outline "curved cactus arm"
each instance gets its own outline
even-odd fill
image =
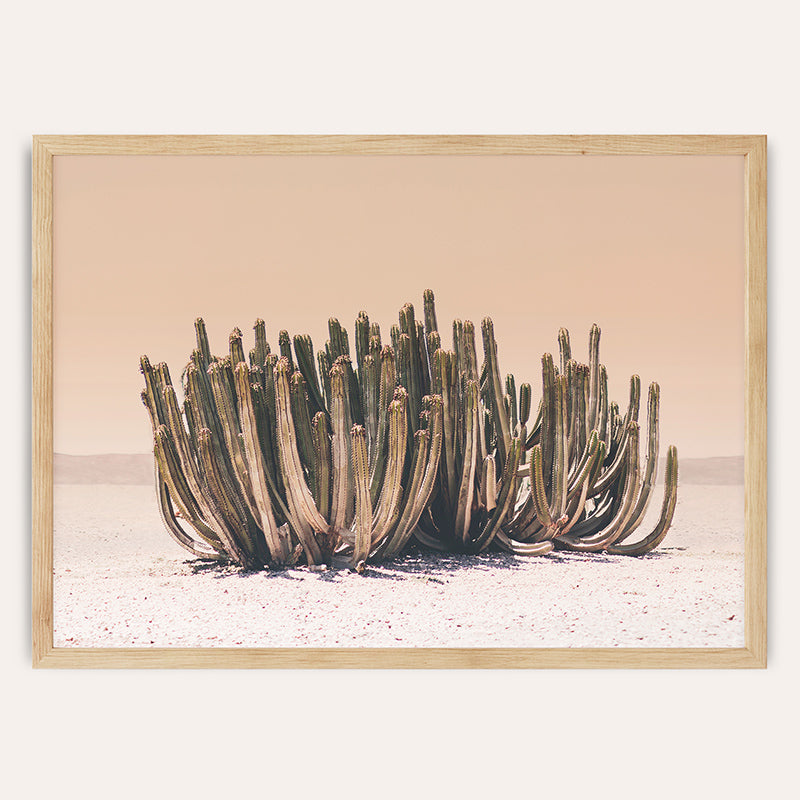
[[[417,526],[413,531],[413,537],[421,544],[431,549],[441,552],[448,552],[448,546],[440,540],[430,535]]]
[[[263,369],[266,360],[266,356],[270,353],[270,347],[267,340],[265,320],[258,318],[254,324],[254,338],[255,342],[254,353],[254,359],[255,365]]]
[[[542,450],[542,471],[546,481],[546,489],[550,486],[554,460],[554,453],[556,440],[555,429],[557,420],[556,413],[556,373],[552,355],[546,352],[542,358],[542,383],[543,387],[541,421],[541,431],[539,440]]]
[[[611,401],[609,405],[608,428],[607,433],[608,453],[616,452],[615,446],[619,441],[620,436],[623,431],[622,420],[619,411],[619,406],[615,401]]]
[[[466,387],[464,418],[465,431],[464,438],[464,447],[462,459],[462,473],[457,497],[454,536],[466,546],[470,540],[470,529],[472,516],[473,499],[475,491],[478,444],[478,386],[476,381],[468,381]]]
[[[597,324],[593,324],[590,329],[589,342],[589,376],[588,399],[588,409],[587,422],[590,430],[598,427],[598,418],[600,398],[600,374],[599,351],[601,331]]]
[[[620,439],[613,461],[609,467],[601,472],[594,482],[589,494],[592,498],[608,490],[617,480],[622,472],[627,461],[628,445],[630,436],[631,426],[627,424]]]
[[[292,374],[290,381],[290,401],[292,417],[294,422],[298,448],[302,466],[308,475],[308,482],[313,485],[314,481],[315,453],[311,425],[311,419],[305,382],[301,373],[297,371]]]
[[[387,346],[382,349],[380,356],[380,385],[378,395],[377,431],[375,445],[370,454],[371,481],[370,486],[371,498],[374,506],[377,501],[385,471],[388,442],[389,416],[389,406],[393,400],[396,383],[396,369],[394,352],[391,347]]]
[[[546,529],[551,528],[554,524],[546,494],[546,490],[543,477],[542,456],[542,446],[538,444],[533,447],[531,454],[531,474],[530,478],[531,484],[530,490],[537,518],[541,526]]]
[[[553,550],[554,546],[551,541],[545,541],[533,543],[529,542],[519,542],[508,537],[502,530],[498,530],[495,536],[495,540],[500,548],[515,555],[524,556],[532,556],[545,555],[549,553]]]
[[[642,485],[636,504],[629,520],[615,543],[620,543],[629,537],[639,526],[642,522],[646,513],[657,475],[657,466],[659,451],[659,400],[660,392],[658,384],[652,383],[649,388],[648,399],[648,435],[647,454]]]
[[[585,448],[579,460],[573,466],[569,473],[568,480],[568,498],[575,494],[579,487],[579,483],[585,479],[583,473],[590,461],[592,450],[595,441],[599,442],[600,440],[597,430],[591,432]],[[596,461],[591,461],[592,471],[596,465]],[[591,470],[588,477],[591,477]]]
[[[586,510],[582,519],[576,522],[570,531],[570,535],[575,538],[580,538],[594,534],[607,525],[613,519],[619,503],[615,503],[616,495],[612,492],[608,492],[597,501],[590,500],[593,506],[590,510]]]
[[[397,355],[398,379],[399,385],[406,387],[410,385],[411,381],[411,358],[410,349],[411,345],[410,338],[407,333],[403,332],[398,336],[396,353]]]
[[[390,531],[400,512],[400,504],[403,492],[402,482],[404,471],[408,430],[408,396],[403,386],[396,389],[396,398],[390,405],[389,443],[387,465],[383,486],[373,517],[372,526],[373,541],[380,541]]]
[[[294,350],[297,367],[305,381],[311,407],[310,412],[314,414],[325,410],[325,404],[316,367],[313,344],[310,335],[294,335],[293,340]]]
[[[234,370],[235,375],[245,455],[259,523],[264,536],[271,560],[279,564],[286,564],[290,555],[289,543],[279,532],[270,498],[270,490],[267,478],[267,470],[259,437],[256,413],[251,389],[249,372],[244,364],[240,363]]]
[[[231,363],[231,367],[234,368],[240,363],[246,362],[243,346],[243,339],[241,330],[235,327],[229,336],[229,348]]]
[[[516,431],[519,423],[518,413],[517,396],[515,378],[513,374],[506,375],[506,393],[508,401],[511,431]]]
[[[569,333],[567,329],[562,327],[559,331],[558,340],[561,368],[561,374],[567,374],[567,365],[572,357]]]
[[[519,426],[526,426],[529,418],[531,406],[531,383],[521,383],[519,391]],[[528,440],[526,435],[523,440],[524,441]]]
[[[269,495],[276,515],[276,522],[290,519],[290,513],[283,498],[284,494],[279,458],[275,451],[276,422],[275,418],[270,416],[262,387],[256,383],[251,385],[253,403],[256,417],[259,440],[261,444],[262,454],[264,462],[264,473],[269,491]]]
[[[566,396],[567,392],[567,377],[562,375],[557,377],[555,384],[555,398],[554,453],[552,469],[552,497],[550,513],[557,522],[562,516],[566,506],[568,483],[568,448]]]
[[[432,388],[434,384],[434,370],[433,355],[437,350],[441,348],[441,337],[438,331],[434,331],[426,336],[426,341],[431,372]]]
[[[258,435],[264,461],[264,468],[272,491],[277,488],[272,476],[279,474],[278,460],[274,450],[275,420],[270,414],[267,406],[263,385],[259,383],[251,383],[251,393],[257,425]]]
[[[331,317],[328,322],[329,334],[329,338],[328,347],[331,364],[335,362],[340,356],[350,356],[349,342],[347,331],[339,322],[335,317]]]
[[[483,530],[476,538],[472,546],[473,552],[480,552],[486,549],[492,542],[501,525],[510,511],[513,504],[515,495],[514,488],[516,484],[516,471],[518,466],[521,448],[521,443],[519,439],[513,437],[501,480],[501,489],[497,501],[497,506],[494,512],[487,521]]]
[[[331,440],[327,418],[325,412],[318,412],[313,419],[312,424],[316,463],[313,499],[322,516],[326,519],[330,519],[331,471]]]
[[[573,499],[575,495],[581,491],[584,483],[588,489],[592,487],[591,479],[597,467],[598,461],[602,461],[605,455],[605,445],[599,438],[597,431],[592,431],[583,455],[570,476],[568,484],[568,500]]]
[[[452,336],[452,350],[459,372],[464,373],[465,369],[464,336],[464,322],[460,319],[455,319],[452,324],[453,333]]]
[[[157,364],[154,368],[157,379],[159,390],[163,393],[163,389],[168,386],[172,386],[172,383],[167,363],[162,362]]]
[[[186,395],[196,415],[196,447],[198,454],[198,459],[203,475],[202,461],[199,455],[199,431],[204,429],[209,431],[211,445],[220,464],[222,485],[227,495],[227,500],[236,510],[236,518],[242,521],[242,525],[247,525],[249,512],[246,508],[246,499],[237,487],[239,478],[234,476],[235,469],[231,462],[231,453],[225,449],[225,436],[222,430],[221,418],[216,406],[208,375],[199,371],[194,363],[186,370]],[[224,380],[227,386],[227,376]]]
[[[462,343],[463,361],[463,373],[466,378],[470,380],[475,380],[480,383],[481,376],[478,369],[478,363],[475,339],[475,328],[474,323],[470,320],[465,320],[463,326],[463,339]]]
[[[518,501],[512,512],[503,526],[504,531],[510,538],[524,540],[541,527],[536,512],[533,496],[531,480],[529,479],[518,496]]]
[[[410,303],[406,303],[400,310],[400,330],[401,336],[408,336],[408,342],[406,370],[406,380],[402,384],[408,393],[409,408],[414,431],[419,424],[419,416],[422,400],[422,386],[419,361],[419,344],[416,339],[418,333],[416,320],[414,316],[414,306]]]
[[[337,364],[330,369],[331,392],[332,458],[332,474],[331,529],[336,532],[344,532],[348,527],[349,506],[353,502],[354,492],[350,463],[350,434],[351,424],[346,396],[344,370]]]
[[[212,360],[207,334],[206,327],[203,319],[199,317],[194,322],[196,335],[197,347],[203,369],[207,369]]]
[[[437,321],[435,307],[435,298],[432,289],[425,289],[423,293],[425,331],[427,336],[433,332],[438,332]]]
[[[265,360],[265,364],[263,369],[264,385],[264,405],[267,415],[271,422],[271,427],[274,428],[276,416],[275,388],[274,369],[279,357],[274,353],[268,353]]]
[[[140,368],[145,380],[145,390],[148,400],[148,405],[146,406],[151,413],[151,418],[157,421],[156,427],[167,422],[166,414],[163,404],[162,392],[163,387],[160,383],[155,371],[151,365],[147,356],[143,355],[140,359]]]
[[[402,528],[406,526],[414,508],[423,481],[428,454],[428,444],[431,432],[422,428],[414,434],[414,444],[412,460],[409,475],[410,482],[407,490],[403,493],[402,504],[398,504],[399,518],[395,518],[394,524],[388,524],[381,530],[373,528],[373,534],[372,538],[373,548],[372,552],[375,557],[388,556],[390,546],[399,536]]]
[[[567,391],[566,392],[566,410],[568,441],[568,450],[569,458],[571,458],[575,445],[577,430],[578,403],[576,402],[577,396],[577,384],[580,379],[577,362],[571,359],[567,363],[567,370],[563,374],[566,380]]]
[[[201,559],[218,561],[228,559],[227,554],[220,549],[212,548],[203,542],[198,542],[192,539],[180,526],[175,515],[167,487],[156,466],[156,482],[158,505],[159,511],[165,526],[173,539],[183,548],[194,556]]]
[[[576,415],[575,446],[576,457],[585,451],[588,439],[592,429],[588,424],[589,412],[589,388],[590,378],[588,368],[582,364],[576,366],[576,395],[574,402],[577,407]]]
[[[361,369],[360,384],[364,417],[364,425],[366,430],[368,451],[371,467],[377,445],[377,440],[379,420],[380,374],[380,356],[377,361],[375,357],[371,352],[365,355]]]
[[[297,537],[304,552],[309,566],[322,563],[325,558],[315,535],[315,530],[308,522],[302,511],[298,506],[293,495],[287,494],[287,516],[288,524]],[[295,563],[291,556],[288,563]]]
[[[432,373],[430,361],[430,355],[427,349],[427,341],[423,325],[418,319],[415,323],[417,332],[416,338],[417,344],[417,361],[420,378],[420,384],[419,388],[420,396],[420,405],[423,398],[431,393],[431,387]]]
[[[379,375],[380,367],[380,359],[382,348],[380,326],[374,323],[370,327],[369,353],[373,357],[376,368]]]
[[[526,448],[529,449],[542,440],[542,427],[544,403],[540,400],[537,410],[537,414],[525,444]]]
[[[189,523],[198,530],[199,535],[210,544],[215,541],[216,534],[204,522],[196,500],[188,485],[167,426],[162,424],[158,426],[154,434],[154,456],[159,472],[167,484],[170,494],[182,517]]]
[[[141,391],[140,396],[141,400],[148,413],[148,416],[151,422],[152,432],[154,436],[160,424],[150,398],[147,391]]]
[[[355,323],[355,342],[357,373],[358,381],[363,384],[364,378],[364,360],[369,351],[370,324],[368,315],[363,310],[358,313]]]
[[[198,450],[206,482],[206,488],[220,516],[227,523],[220,528],[220,536],[231,558],[238,564],[245,567],[251,566],[251,555],[245,541],[240,541],[239,535],[247,528],[247,524],[231,501],[228,489],[225,485],[224,472],[214,448],[212,434],[206,427],[198,431]]]
[[[547,536],[543,538],[553,538],[567,534],[572,527],[578,522],[585,518],[584,512],[588,493],[588,484],[584,483],[581,489],[580,495],[570,500],[564,515],[564,520],[557,530],[552,533],[552,536]]]
[[[286,359],[288,366],[289,374],[292,374],[295,370],[295,366],[292,359],[292,344],[291,339],[287,330],[280,330],[278,340],[280,355],[280,357]]]
[[[511,446],[511,431],[508,417],[503,399],[497,354],[497,348],[492,319],[487,316],[482,322],[484,353],[488,371],[487,376],[489,383],[493,424],[497,433],[497,442],[500,465],[504,466]]]
[[[223,549],[221,538],[216,531],[211,528],[204,519],[195,498],[188,487],[166,425],[160,425],[154,436],[154,457],[157,470],[161,478],[165,483],[173,502],[188,525],[192,527],[200,539],[217,552]]]
[[[228,521],[228,530],[247,552],[257,554],[261,552],[263,533],[259,528],[242,493],[241,485],[232,470],[227,453],[212,432],[208,430],[208,436],[203,434],[202,448],[200,432],[198,432],[198,454],[204,479],[204,485],[213,505],[217,510],[215,518],[220,519],[220,511]],[[203,448],[210,449],[214,475],[210,477],[208,471],[208,461],[203,459]],[[213,482],[213,488],[208,489]]]
[[[196,504],[202,518],[207,522],[210,529],[203,537],[214,546],[220,545],[219,537],[210,521],[214,519],[213,510],[208,502],[203,489],[202,480],[190,440],[183,424],[174,388],[170,385],[163,389],[164,404],[168,419],[168,429],[180,462],[180,468],[189,491]]]
[[[631,422],[638,422],[640,402],[641,392],[641,380],[639,375],[633,374],[630,380],[630,388],[629,403],[624,422],[626,426]]]
[[[356,571],[363,572],[365,562],[369,555],[371,545],[372,513],[369,489],[369,481],[368,458],[365,432],[363,426],[355,425],[351,430],[353,471],[355,488],[354,546],[351,564]]]
[[[497,490],[496,461],[493,455],[488,455],[483,459],[481,479],[481,502],[487,513],[493,511],[497,505]]]
[[[590,484],[589,480],[595,464],[599,460],[603,459],[605,444],[599,441],[596,432],[593,433],[590,443],[590,457],[582,472],[578,475],[574,491],[581,489],[576,504],[573,497],[569,498],[574,504],[567,514],[568,519],[563,526],[555,535],[563,535],[569,532],[582,518],[587,498]]]
[[[329,527],[328,522],[322,517],[314,503],[313,498],[306,482],[297,445],[297,436],[294,422],[291,412],[291,403],[288,372],[290,363],[282,357],[275,368],[276,405],[277,413],[277,433],[279,458],[290,509],[294,507],[296,515],[302,519],[307,527],[319,533],[326,533]]]
[[[600,441],[603,446],[603,459],[597,459],[593,469],[589,477],[589,497],[593,499],[593,504],[596,506],[599,501],[597,498],[602,496],[595,493],[594,488],[596,483],[603,471],[604,462],[608,454],[608,443],[600,437]]]
[[[629,544],[612,544],[606,549],[609,553],[619,555],[640,556],[652,551],[663,541],[672,523],[677,502],[678,474],[677,449],[672,445],[668,450],[667,455],[664,495],[660,517],[653,531],[641,541]]]
[[[596,421],[594,427],[598,432],[600,439],[608,444],[608,426],[609,410],[608,387],[608,380],[606,367],[601,364],[599,368],[598,389],[598,412]]]
[[[196,433],[200,426],[199,427],[196,414],[192,404],[188,398],[185,398],[183,404],[183,412],[186,422],[190,444],[191,451],[196,454]]]
[[[236,480],[242,497],[251,515],[257,519],[259,515],[244,450],[244,445],[240,435],[240,425],[237,408],[228,378],[226,366],[219,362],[215,362],[209,368],[213,394],[224,438],[224,442],[232,473]]]
[[[443,414],[443,459],[441,463],[442,483],[445,501],[450,509],[454,509],[456,502],[457,483],[458,479],[456,465],[456,413],[455,397],[451,398],[451,390],[449,361],[455,356],[450,352],[439,349],[434,356],[436,378],[434,388],[442,398]]]
[[[440,396],[434,396],[431,400],[431,414],[430,418],[427,456],[425,460],[425,472],[418,490],[411,494],[412,503],[410,511],[406,507],[391,539],[385,549],[385,556],[391,557],[401,552],[407,544],[419,522],[424,512],[428,507],[436,484],[442,447],[442,420],[443,414]]]
[[[345,355],[340,357],[334,362],[341,365],[344,371],[345,379],[345,386],[347,390],[348,413],[355,424],[363,424],[363,412],[361,402],[361,393],[357,377],[353,369],[352,362],[349,356]]]
[[[530,478],[530,498],[533,507],[523,508],[525,514],[519,522],[525,531],[526,538],[536,533],[542,537],[554,534],[562,523],[568,495],[568,450],[569,446],[567,412],[567,375],[556,376],[552,358],[549,354],[544,354],[543,364],[542,441],[533,446],[531,453]],[[549,482],[545,480],[545,452],[550,452]],[[531,511],[535,512],[536,517],[543,530],[537,531],[530,516]],[[550,486],[551,500],[546,496]]]
[[[604,549],[613,544],[621,533],[631,514],[639,491],[639,435],[637,423],[631,423],[627,449],[628,455],[628,460],[622,497],[618,510],[609,524],[592,535],[579,537],[569,534],[558,538],[558,542],[566,549],[581,552],[597,552]]]
[[[317,359],[319,368],[319,372],[321,377],[326,407],[329,408],[331,403],[331,394],[330,373],[333,363],[327,350],[321,350],[317,352]]]

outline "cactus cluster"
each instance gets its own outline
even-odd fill
[[[472,322],[453,322],[453,350],[443,348],[431,290],[424,293],[424,323],[416,319],[412,304],[404,305],[385,345],[379,327],[362,311],[355,322],[354,355],[346,331],[336,319],[329,320],[329,339],[315,355],[310,337],[279,332],[278,351],[272,353],[262,319],[254,324],[254,346],[246,358],[240,329],[230,333],[228,355],[212,357],[204,322],[195,320],[197,346],[181,376],[182,405],[166,366],[140,359],[146,387],[141,396],[152,421],[159,508],[169,533],[197,558],[230,561],[247,570],[304,563],[312,568],[345,557],[358,572],[367,562],[400,556],[413,542],[439,550],[479,553],[492,546],[519,555],[541,555],[556,549],[641,556],[659,545],[671,524],[677,497],[677,458],[674,446],[668,449],[663,507],[654,530],[632,544],[627,541],[644,520],[657,472],[659,387],[652,383],[648,394],[647,452],[640,465],[640,379],[633,375],[627,411],[609,401],[606,369],[599,361],[600,328],[591,327],[588,366],[573,359],[567,330],[559,332],[560,365],[547,353],[542,359],[542,395],[535,418],[531,422],[531,385],[501,378],[492,320],[482,322],[483,360],[479,363]]]

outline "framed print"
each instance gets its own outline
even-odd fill
[[[39,136],[33,146],[33,660],[36,667],[343,667],[378,668],[765,667],[766,658],[766,137],[749,136]]]

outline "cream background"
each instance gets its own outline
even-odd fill
[[[133,9],[96,2],[16,4],[6,9],[2,49],[4,120],[0,130],[0,253],[2,257],[2,328],[7,375],[2,404],[8,424],[3,472],[5,571],[0,587],[5,720],[0,733],[6,764],[3,783],[13,796],[39,798],[217,797],[236,788],[311,795],[408,797],[419,792],[504,797],[783,797],[795,782],[800,585],[796,578],[796,417],[799,271],[800,120],[796,104],[797,12],[783,2],[718,2],[527,4],[412,3],[383,7],[372,2],[305,5],[231,3],[222,7],[143,1]],[[767,133],[770,137],[770,668],[759,672],[325,672],[33,672],[30,667],[29,411],[30,137],[33,133],[355,132]],[[603,751],[586,767],[577,764],[570,745],[576,736]],[[551,743],[522,758],[518,745],[532,740]],[[391,743],[403,756],[388,756]]]

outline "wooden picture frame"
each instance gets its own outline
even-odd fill
[[[767,666],[767,386],[766,136],[36,136],[33,140],[32,278],[33,282],[32,547],[32,633],[34,666],[53,668],[548,668],[757,668]],[[739,648],[462,649],[458,648],[283,648],[261,649],[227,648],[55,648],[53,642],[53,158],[64,155],[243,155],[247,154],[455,154],[472,156],[510,154],[553,155],[732,155],[744,158],[746,270],[745,347],[745,647]]]

